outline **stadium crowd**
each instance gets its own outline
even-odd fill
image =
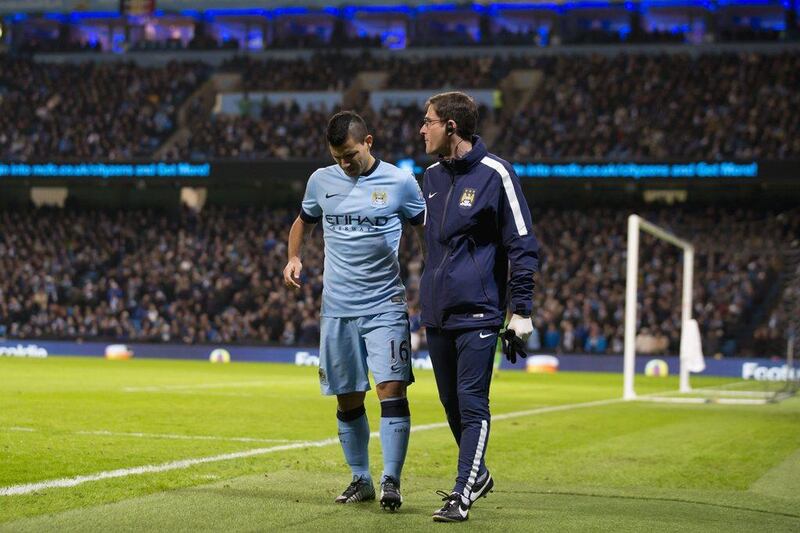
[[[547,211],[535,217],[543,222],[536,227],[545,246],[535,307],[537,314],[534,321],[538,333],[532,347],[548,351],[602,353],[620,353],[623,347],[626,252],[626,210],[596,209],[591,211]],[[782,220],[773,214],[754,211],[732,211],[711,208],[699,211],[669,209],[642,213],[644,217],[694,241],[696,248],[693,313],[704,335],[704,351],[710,355],[739,353],[740,335],[774,283],[780,268],[781,248],[800,227],[797,214]],[[637,349],[642,353],[677,353],[680,344],[681,254],[671,245],[643,233],[640,244],[640,261]]]
[[[249,159],[258,158],[307,158],[326,159],[330,158],[321,126],[326,123],[333,111],[323,106],[302,109],[295,101],[280,103],[258,102],[255,116],[249,114],[241,115],[218,115],[201,122],[186,139],[178,142],[168,150],[167,158],[174,160],[221,158]]]
[[[701,55],[694,57],[687,54],[595,56],[588,57],[554,56],[538,60],[536,67],[544,73],[543,81],[527,105],[511,116],[495,143],[510,158],[560,158],[650,159],[677,158],[706,159],[734,158],[743,159],[800,157],[800,116],[793,112],[800,104],[800,54],[787,52],[777,55],[762,55],[749,53]]]
[[[781,292],[778,296],[778,302],[761,322],[753,331],[754,339],[751,354],[784,354],[787,347],[787,339],[794,338],[794,354],[800,353],[800,228],[795,227],[794,238],[782,252],[782,257],[784,265],[782,278]]]
[[[79,64],[47,64],[0,54],[0,159],[16,161],[67,159],[94,160],[119,160],[151,156],[175,128],[177,108],[207,77],[211,69],[203,63],[170,63],[160,68],[144,68],[131,63],[108,64],[87,62]]]
[[[326,160],[330,157],[323,131],[329,117],[341,109],[318,105],[300,107],[295,100],[272,103],[265,101],[252,103],[254,109],[251,113],[240,115],[214,115],[191,130],[192,134],[184,140],[175,143],[165,154],[169,160],[203,160],[211,158],[253,159],[258,158],[312,158]],[[390,161],[418,157],[423,148],[419,134],[421,112],[418,105],[388,102],[376,111],[368,107],[359,111],[368,123],[374,139],[374,151],[377,156]],[[481,114],[488,117],[483,124],[488,123],[491,119],[485,106],[480,106]]]
[[[491,130],[490,146],[508,159],[552,158],[624,160],[641,159],[787,159],[800,157],[800,91],[800,53],[786,52],[775,55],[749,53],[692,55],[687,54],[499,57],[479,56],[470,59],[358,56],[325,53],[295,60],[236,57],[220,68],[241,73],[245,91],[347,91],[360,71],[385,70],[388,88],[439,91],[458,81],[460,89],[495,88],[513,69],[534,69],[543,73],[538,87],[521,100],[508,94],[506,108],[483,109],[483,131]],[[176,127],[177,108],[213,69],[201,63],[171,63],[161,68],[145,68],[130,64],[44,64],[0,54],[0,159],[29,161],[39,158],[114,160],[150,157]],[[301,108],[292,102],[264,105],[249,117],[192,116],[191,138],[169,150],[171,157],[190,157],[194,159],[272,157],[283,158],[326,157],[324,146],[319,146],[326,115],[336,109]],[[423,110],[401,102],[371,110],[365,93],[359,106],[385,143],[381,156],[390,160],[420,153],[418,122]],[[62,91],[66,85],[79,90]]]
[[[231,342],[254,340],[290,344],[315,342],[319,333],[318,302],[321,286],[322,254],[318,246],[310,246],[307,255],[309,281],[301,294],[286,291],[279,276],[285,262],[284,233],[296,213],[216,209],[206,209],[200,216],[187,209],[174,216],[143,210],[109,212],[99,211],[46,209],[0,214],[0,224],[4,229],[0,238],[0,265],[4,274],[0,285],[0,320],[8,336],[19,338],[114,339],[125,340],[194,342]]]
[[[258,59],[248,56],[237,56],[226,61],[220,68],[224,71],[242,73],[242,89],[249,91],[264,91],[268,90],[279,91],[343,91],[350,85],[358,72],[362,70],[369,70],[373,60],[367,53],[360,56],[349,56],[338,53],[314,53],[307,58],[287,59]]]
[[[800,91],[793,90],[800,85],[800,53],[787,53],[779,55],[727,54],[698,56],[678,55],[560,56],[504,59],[480,57],[461,62],[433,58],[417,59],[365,60],[366,70],[384,69],[390,77],[387,85],[395,89],[445,89],[457,78],[463,87],[480,88],[494,87],[514,68],[532,68],[543,72],[542,83],[520,109],[482,109],[483,129],[493,129],[492,148],[509,159],[566,158],[574,159],[639,160],[675,158],[701,160],[738,159],[783,159],[800,157],[800,115],[791,111],[800,107]],[[227,134],[209,139],[205,128],[195,129],[195,135],[208,138],[202,149],[193,151],[194,157],[251,157],[254,149],[232,150],[242,155],[230,154],[230,138],[249,146],[249,138],[264,137],[264,145],[277,142],[282,146],[277,156],[274,150],[255,151],[278,157],[312,157],[324,152],[308,146],[309,134],[300,139],[285,139],[282,133],[289,129],[321,130],[320,112],[299,112],[291,102],[282,106],[296,109],[289,117],[280,109],[265,106],[258,120],[210,116],[208,130],[224,128]],[[370,109],[365,101],[361,112],[371,120],[379,141],[384,141],[382,156],[392,160],[419,154],[420,148],[418,121],[424,110],[413,104],[392,104],[376,110]],[[327,77],[323,68],[312,78],[310,73],[299,74],[308,87],[342,87],[352,75]],[[249,62],[247,80],[266,80],[264,63]],[[291,86],[289,79],[264,81],[282,89]],[[713,81],[703,72],[716,72]],[[250,89],[265,87],[248,82]]]
[[[394,57],[384,61],[379,66],[389,74],[387,85],[394,89],[421,89],[444,88],[457,86],[463,89],[480,89],[495,88],[502,79],[506,77],[511,70],[529,68],[535,65],[535,59],[529,56],[514,55],[510,56],[488,55],[478,55],[469,57],[430,57],[412,58]]]
[[[355,55],[347,55],[337,52],[324,53],[319,52],[302,59],[258,59],[248,56],[238,56],[227,61],[222,66],[222,70],[242,72],[243,89],[250,91],[263,90],[345,90],[353,81],[359,71],[385,71],[388,75],[387,86],[397,89],[418,89],[442,87],[454,84],[456,79],[460,88],[492,88],[514,68],[526,68],[532,64],[532,59],[524,56],[500,56],[480,55],[468,58],[440,56],[426,57],[378,56],[365,52]]]
[[[315,344],[319,333],[322,255],[318,230],[306,254],[306,285],[301,293],[288,292],[279,281],[285,258],[284,239],[295,212],[209,208],[198,212],[40,210],[0,211],[0,336],[19,338],[111,339],[153,341]],[[786,52],[776,55],[755,54],[475,57],[465,60],[316,54],[301,60],[235,58],[222,65],[222,71],[241,72],[245,90],[348,90],[359,71],[383,70],[392,89],[444,90],[457,79],[463,88],[493,88],[515,68],[540,70],[542,83],[526,98],[480,113],[492,150],[508,159],[586,158],[609,159],[800,159],[800,53]],[[204,63],[171,63],[155,69],[124,63],[47,64],[0,53],[0,159],[13,161],[50,160],[121,160],[151,157],[176,127],[178,107],[214,70]],[[800,234],[798,215],[715,208],[652,211],[644,216],[690,238],[698,245],[694,315],[699,319],[706,353],[779,354],[781,342],[795,311],[797,288],[784,280],[786,245]],[[543,247],[531,348],[554,352],[619,353],[622,349],[625,259],[625,219],[621,209],[567,209],[534,213]],[[322,134],[332,109],[287,102],[259,105],[240,116],[194,116],[189,137],[171,146],[169,159],[330,158]],[[638,346],[642,353],[675,353],[679,344],[680,255],[670,246],[643,235],[640,298]],[[422,155],[418,132],[422,111],[416,104],[390,103],[371,110],[365,96],[362,110],[375,136],[374,154],[389,161]],[[415,336],[421,341],[416,293],[422,263],[409,239],[403,241],[401,257]]]
[[[128,341],[173,341],[189,343],[246,342],[312,345],[318,341],[323,262],[320,230],[316,231],[304,254],[304,288],[297,293],[283,287],[281,273],[286,260],[285,236],[296,213],[292,210],[241,209],[209,207],[198,213],[185,209],[177,213],[136,210],[115,211],[64,209],[33,209],[0,212],[0,270],[0,334],[13,338],[101,339]],[[625,272],[625,212],[609,209],[535,211],[534,216],[543,251],[535,299],[535,332],[529,345],[533,349],[563,353],[617,353],[622,352]],[[643,215],[683,235],[692,234],[697,245],[694,313],[704,334],[706,354],[735,354],[747,349],[739,338],[776,282],[783,245],[800,230],[797,213],[781,217],[771,213],[710,208],[703,210],[658,210]],[[639,312],[639,350],[651,353],[676,353],[679,343],[681,265],[677,248],[643,236]],[[417,291],[421,264],[413,239],[402,239],[401,263],[408,293],[410,316],[417,341],[425,339],[419,328]]]

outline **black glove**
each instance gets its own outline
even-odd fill
[[[503,352],[510,363],[515,364],[517,360],[517,356],[524,358],[528,356],[527,352],[525,350],[525,344],[522,339],[519,338],[513,330],[505,330],[501,335]]]

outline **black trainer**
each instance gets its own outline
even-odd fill
[[[384,510],[395,511],[401,507],[403,500],[399,488],[399,482],[394,478],[388,475],[381,484],[381,492],[380,505]]]
[[[492,477],[488,470],[486,470],[482,478],[477,480],[473,485],[472,489],[469,494],[470,506],[478,499],[482,497],[486,497],[493,488],[494,484]]]
[[[353,480],[347,488],[335,500],[336,503],[350,503],[373,500],[375,499],[375,490],[371,480],[364,477],[354,476]]]
[[[490,473],[487,470],[481,478],[474,483],[471,491],[469,491],[468,496],[455,492],[449,494],[443,491],[437,491],[445,503],[442,508],[434,513],[433,520],[440,522],[448,522],[467,521],[469,510],[476,500],[482,497],[486,497],[493,487],[494,483]]]
[[[459,493],[453,492],[449,494],[443,491],[437,491],[436,493],[441,496],[443,501],[445,502],[441,509],[437,510],[433,515],[433,520],[437,522],[459,522],[468,520],[469,504],[465,504],[462,497]]]

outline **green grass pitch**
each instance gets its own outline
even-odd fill
[[[434,490],[450,490],[455,472],[456,448],[445,422],[431,371],[420,371],[409,393],[414,427],[403,479],[404,506],[398,513],[384,513],[375,502],[343,506],[331,503],[350,478],[336,439],[335,400],[319,395],[316,368],[274,364],[213,365],[205,362],[138,360],[114,362],[88,358],[0,359],[0,531],[109,531],[132,530],[298,531],[437,530],[451,528],[486,531],[676,531],[800,531],[800,398],[763,406],[657,404],[620,401],[622,375],[583,373],[544,375],[504,372],[492,385],[491,407],[494,415],[517,414],[494,420],[486,460],[496,480],[495,491],[474,506],[467,524],[433,524],[431,514],[441,503]],[[10,488],[118,470],[118,476],[63,487],[41,488],[21,494],[2,494]],[[673,378],[640,379],[636,387],[641,394],[677,385]],[[372,475],[379,476],[381,465],[379,438],[371,438]],[[379,412],[373,392],[366,403],[372,429],[377,431]],[[171,464],[180,468],[133,474],[131,468]],[[713,385],[714,378],[693,380],[695,386]],[[197,458],[216,458],[200,464],[186,463]]]

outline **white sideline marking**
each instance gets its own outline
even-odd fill
[[[112,436],[146,438],[182,440],[200,440],[221,441],[244,442],[272,442],[291,443],[304,442],[299,440],[293,439],[256,438],[252,437],[231,437],[200,435],[159,434],[136,432],[113,432],[106,430],[98,430],[94,431],[79,431],[68,433],[75,435],[87,435]],[[18,427],[10,427],[6,428],[0,428],[0,430],[26,432],[36,432],[37,430],[32,428]]]
[[[179,390],[173,390],[171,391],[152,391],[154,392],[167,393],[173,395],[185,395],[190,396],[201,395],[204,397],[226,397],[249,398],[253,398],[257,396],[261,399],[269,394],[261,393],[256,394],[250,393],[224,392],[204,390],[205,391]]]
[[[125,392],[159,392],[177,390],[210,389],[221,388],[255,386],[260,386],[265,384],[265,381],[248,381],[246,382],[228,382],[188,385],[170,385],[158,386],[136,387],[125,387],[121,390]]]
[[[83,435],[116,436],[146,438],[181,440],[203,440],[222,441],[245,442],[275,442],[292,443],[303,442],[298,440],[288,439],[255,438],[247,437],[231,437],[192,435],[164,434],[159,434],[132,432],[113,432],[105,430],[100,430],[96,431],[79,431],[74,434]]]
[[[176,461],[154,465],[150,465],[106,471],[93,474],[4,487],[0,488],[0,496],[24,495],[51,488],[73,487],[87,482],[150,473],[155,473],[188,468],[195,465],[244,458],[309,447],[323,447],[340,442],[337,437],[315,441],[305,441],[264,448],[260,448],[206,457]],[[502,420],[566,410],[606,405],[624,402],[622,398],[611,399],[546,407],[502,414],[493,416],[492,420]],[[448,422],[441,422],[424,425],[412,426],[411,431],[418,432],[449,427]],[[371,432],[372,437],[379,436],[379,432]]]
[[[50,488],[73,487],[91,481],[145,474],[146,473],[156,473],[179,469],[183,469],[200,464],[250,457],[281,451],[310,447],[322,447],[338,442],[338,437],[319,441],[310,441],[283,445],[266,448],[258,448],[244,451],[199,458],[176,461],[155,465],[151,465],[100,472],[95,474],[78,476],[0,488],[0,496],[22,495]]]

